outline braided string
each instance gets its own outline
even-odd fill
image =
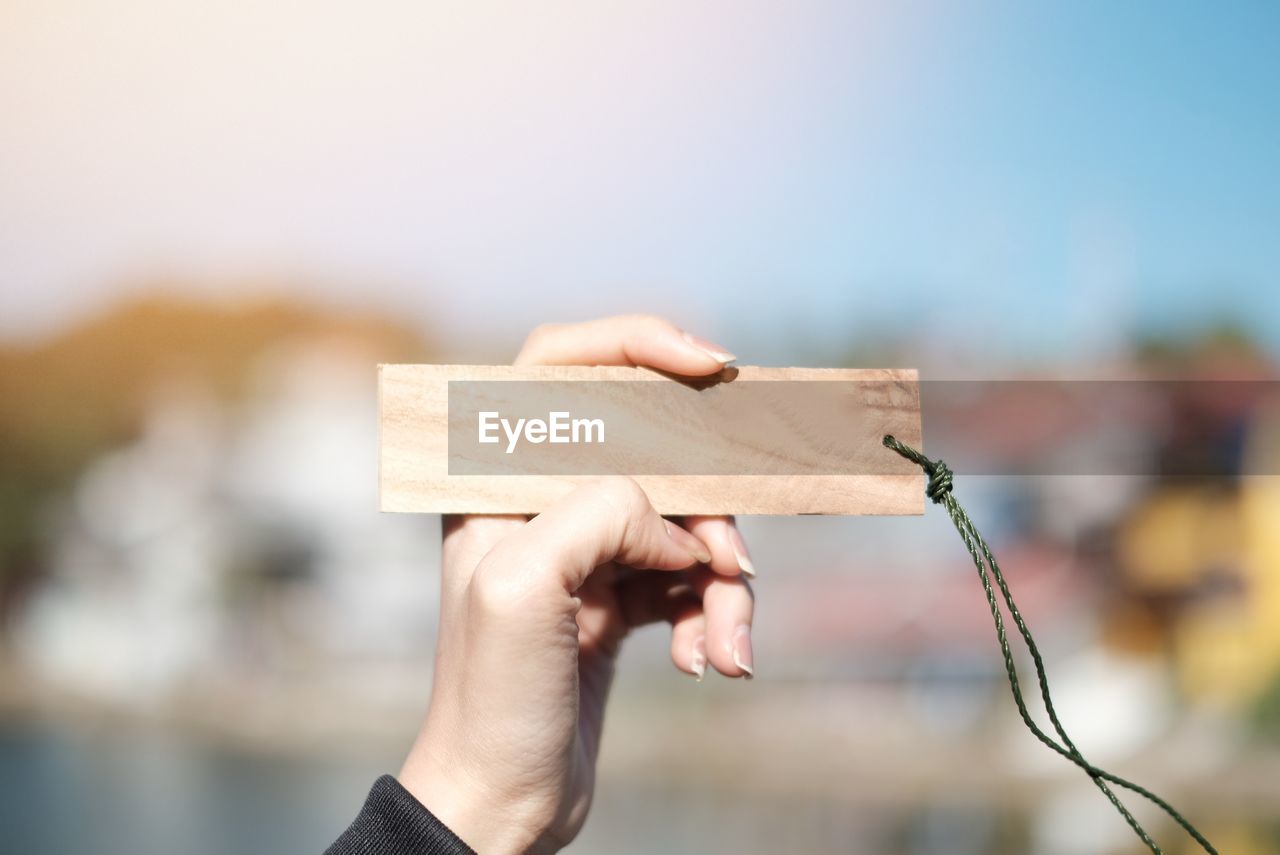
[[[928,477],[926,496],[944,507],[960,535],[978,571],[993,619],[1010,687],[1021,718],[1030,731],[1044,744],[1085,771],[1146,846],[1156,855],[1163,855],[1163,851],[1120,800],[1111,785],[1122,787],[1147,799],[1159,807],[1182,827],[1206,852],[1217,855],[1217,851],[1201,833],[1169,803],[1145,788],[1090,764],[1073,743],[1060,721],[1051,698],[1043,658],[1015,602],[994,555],[970,518],[952,494],[953,473],[943,460],[933,460],[887,434],[882,443],[903,457],[920,466]],[[1010,615],[1032,658],[1043,703],[1060,743],[1040,728],[1031,717],[1025,702],[1004,622],[995,592],[997,588]]]

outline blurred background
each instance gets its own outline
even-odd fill
[[[508,362],[532,325],[634,311],[661,313],[758,365],[918,367],[926,380],[1177,378],[1274,380],[1280,356],[1280,7],[1273,3],[387,3],[8,0],[0,4],[0,838],[6,851],[42,853],[319,852],[348,824],[377,773],[396,770],[428,700],[437,600],[439,519],[377,513],[374,364],[393,361]],[[757,680],[693,682],[670,667],[663,630],[640,631],[626,649],[604,743],[599,799],[574,852],[1132,853],[1136,841],[1085,777],[1035,742],[1015,716],[974,569],[944,514],[931,506],[923,518],[748,518],[740,521],[758,566]],[[1161,423],[1109,438],[1153,462],[1139,474],[1019,474],[1002,454],[1053,454],[1062,432],[1044,428],[985,445],[987,474],[962,476],[957,492],[996,550],[1045,652],[1064,721],[1089,759],[1147,784],[1185,810],[1225,854],[1280,853],[1280,478],[1280,425],[1276,400],[1244,409],[1188,392]],[[1192,852],[1169,822],[1129,799],[1170,852]],[[965,456],[926,421],[927,450],[962,468]]]

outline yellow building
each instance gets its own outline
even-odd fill
[[[1118,558],[1126,583],[1148,607],[1168,620],[1153,622],[1165,628],[1180,686],[1187,696],[1223,702],[1234,707],[1247,706],[1280,676],[1280,476],[1246,475],[1235,489],[1199,484],[1164,486],[1137,509],[1118,534]],[[1250,426],[1245,472],[1280,472],[1280,405],[1272,407]],[[1130,610],[1124,610],[1121,620],[1135,618]]]

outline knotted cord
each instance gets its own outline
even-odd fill
[[[1206,852],[1217,855],[1217,851],[1201,833],[1169,803],[1143,787],[1090,764],[1069,737],[1060,721],[1050,695],[1044,663],[1038,648],[1015,602],[995,557],[969,517],[952,494],[954,474],[942,460],[933,460],[887,434],[882,443],[905,458],[920,466],[928,477],[926,495],[936,504],[943,505],[952,520],[977,568],[993,619],[1010,687],[1021,718],[1032,733],[1044,744],[1084,770],[1152,853],[1163,855],[1163,851],[1120,800],[1110,785],[1123,787],[1151,801],[1178,823]],[[1061,743],[1042,730],[1032,719],[1023,696],[1003,617],[994,591],[997,587],[1007,609],[1033,660],[1042,699],[1050,721]]]

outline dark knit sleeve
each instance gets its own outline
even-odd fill
[[[362,809],[351,825],[327,851],[325,855],[475,855],[474,851],[454,834],[392,776],[384,775],[375,782]]]

